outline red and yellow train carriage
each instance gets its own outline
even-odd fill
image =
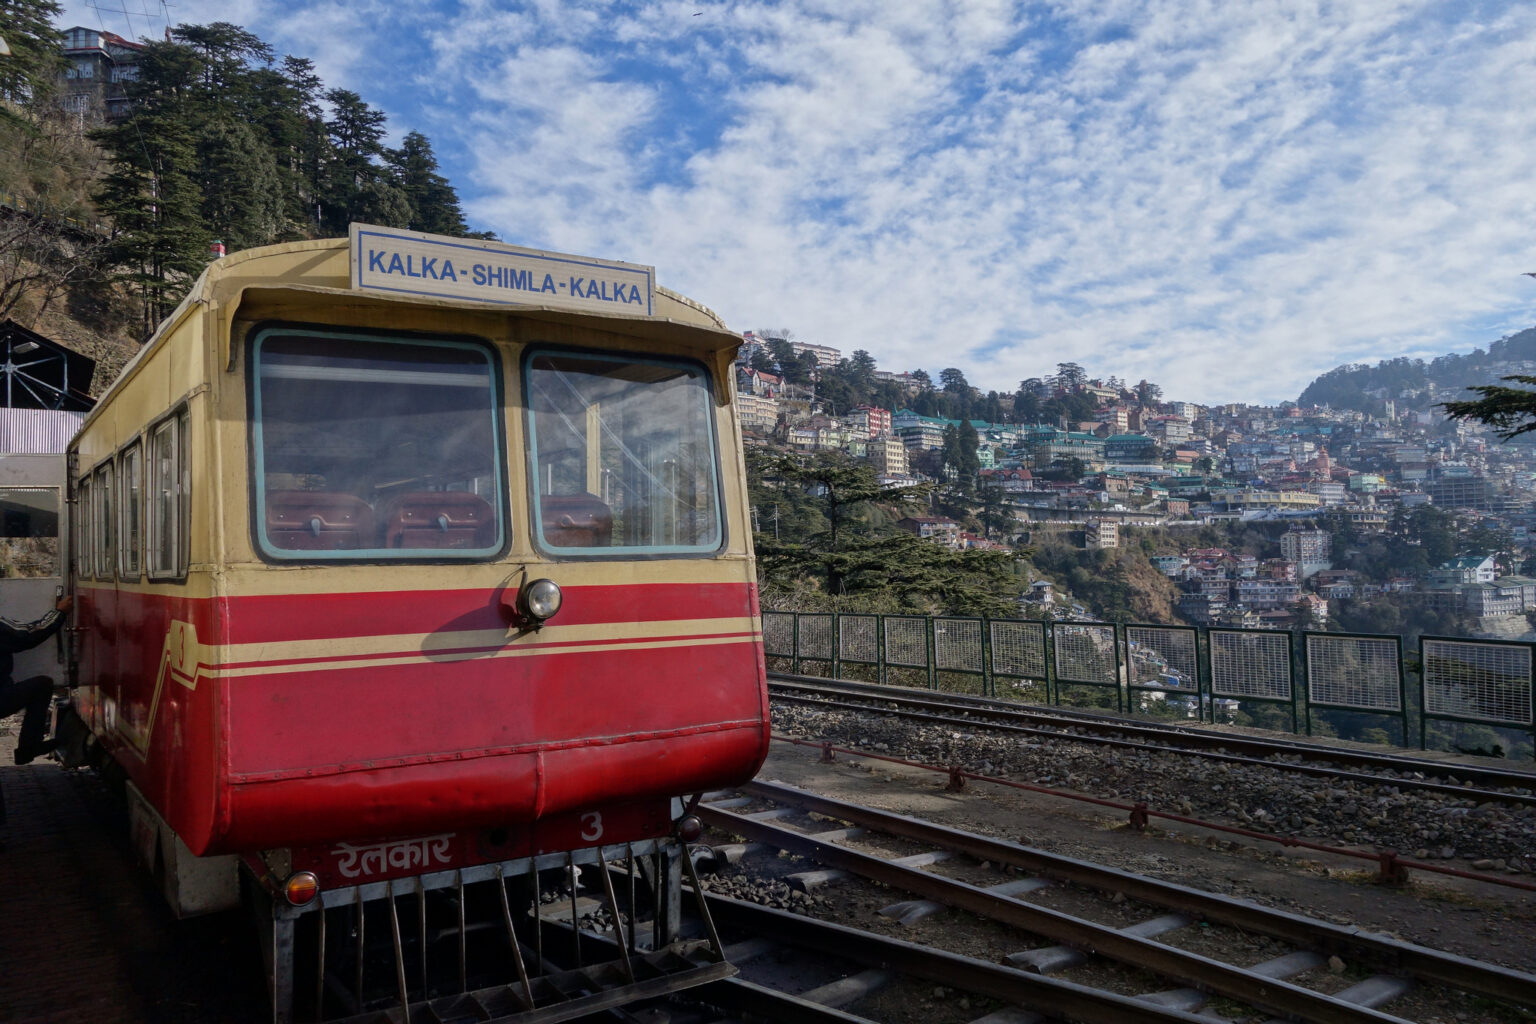
[[[325,967],[324,911],[408,878],[418,894],[456,879],[529,875],[581,849],[599,864],[619,850],[653,856],[652,887],[676,874],[679,797],[749,778],[763,760],[769,735],[763,657],[730,365],[739,340],[707,309],[654,285],[650,268],[355,226],[350,238],[279,245],[218,259],[102,399],[71,445],[77,690],[72,705],[96,753],[126,776],[137,844],[182,914],[227,906],[244,886],[273,898],[269,935],[278,1017],[289,1013],[295,928],[308,910],[321,921],[320,964]],[[418,997],[402,972],[400,998]],[[423,965],[419,997],[433,994]]]

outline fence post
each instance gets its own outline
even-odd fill
[[[1113,639],[1109,645],[1115,652],[1115,713],[1120,714],[1136,714],[1130,707],[1130,659],[1120,659],[1124,652],[1121,646],[1126,640],[1126,628],[1118,622],[1111,622],[1109,626]],[[1124,694],[1124,705],[1121,709],[1121,694]]]
[[[985,696],[992,698],[996,697],[992,666],[990,624],[989,619],[983,615],[980,626],[982,651],[983,692]]]
[[[1418,702],[1419,708],[1419,728],[1420,750],[1427,750],[1427,677],[1426,652],[1424,639],[1422,633],[1419,640],[1418,658],[1419,696]]]
[[[1300,662],[1302,666],[1300,693],[1305,713],[1305,733],[1307,737],[1312,738],[1312,724],[1310,694],[1310,645],[1307,644],[1305,634],[1290,632],[1293,667],[1296,662],[1295,645],[1300,644],[1302,649]],[[1294,704],[1293,706],[1293,722],[1295,719]]]
[[[926,649],[929,690],[934,691],[938,690],[936,659],[936,633],[935,616],[926,616],[925,644]]]
[[[882,685],[888,685],[888,674],[886,662],[885,627],[886,615],[880,614],[876,616],[876,627],[877,635],[876,639],[877,681]]]
[[[792,665],[794,674],[801,675],[800,648],[800,613],[793,611],[792,630],[793,649]]]
[[[1205,708],[1207,697],[1214,703],[1214,689],[1212,659],[1212,645],[1209,626],[1205,627],[1205,636],[1204,653],[1202,658],[1200,639],[1200,626],[1195,626],[1196,650],[1196,682],[1197,722],[1205,723]],[[1204,672],[1204,680],[1202,683],[1202,661]],[[1214,722],[1214,708],[1212,708],[1212,719]]]
[[[832,645],[832,675],[834,679],[841,679],[841,655],[840,637],[842,613],[833,612],[832,617],[831,641]]]
[[[1048,620],[1042,620],[1044,648],[1046,696],[1048,704],[1060,706],[1059,681],[1056,676],[1056,656],[1054,638],[1054,621]]]

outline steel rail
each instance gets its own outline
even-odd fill
[[[1214,923],[1233,926],[1332,954],[1347,955],[1382,971],[1406,973],[1416,978],[1524,1006],[1536,1005],[1536,975],[1478,961],[1351,927],[1340,926],[1177,884],[1054,854],[1017,843],[1002,841],[903,815],[831,799],[779,783],[753,781],[740,789],[744,793],[926,844],[943,847],[992,863],[1008,864],[1033,874],[1104,890],[1112,890],[1146,903],[1193,914]]]
[[[874,1024],[868,1019],[737,977],[732,977],[700,986],[686,994],[686,998],[699,1000],[729,1012],[749,1015],[753,1019],[766,1018],[785,1024]],[[722,913],[717,902],[712,908],[712,913]],[[707,896],[712,901],[724,898]]]
[[[1058,943],[1094,953],[1204,991],[1216,993],[1263,1010],[1323,1024],[1353,1024],[1397,1022],[1399,1018],[1345,1002],[1290,983],[1065,914],[987,891],[981,887],[894,863],[734,813],[701,805],[699,812],[707,824],[783,849],[868,879],[1049,938]]]
[[[1377,865],[1382,881],[1391,884],[1403,884],[1409,869],[1461,878],[1508,888],[1536,891],[1536,883],[1400,857],[1396,850],[1366,851],[1250,829],[1156,809],[1143,802],[1132,803],[967,771],[958,767],[929,764],[891,755],[837,746],[827,741],[813,741],[773,735],[772,741],[820,749],[826,762],[836,753],[949,775],[950,789],[957,790],[968,780],[1006,787],[1128,812],[1130,824],[1139,831],[1155,818],[1296,849],[1303,849],[1371,862]]]
[[[771,937],[792,945],[874,965],[888,965],[903,972],[1059,1018],[1085,1022],[1113,1021],[1126,1024],[1209,1024],[1210,1018],[1161,1007],[1149,1002],[952,953],[710,893],[705,896],[716,919],[758,935]],[[1398,1018],[1374,1014],[1354,1019],[1399,1022]],[[706,985],[695,991],[705,995],[725,989],[725,985]]]
[[[1068,739],[1135,750],[1184,753],[1206,759],[1446,794],[1469,799],[1536,805],[1536,774],[1346,750],[1339,748],[1198,731],[1179,726],[1167,727],[1128,722],[1118,719],[1060,717],[1051,712],[1011,707],[965,695],[926,696],[891,687],[770,674],[770,689],[779,689],[778,699],[814,705],[829,704],[824,700],[784,695],[785,687],[843,694],[861,699],[891,701],[943,711],[963,711],[973,716],[1003,720],[997,724],[977,720],[856,705],[850,707],[919,720],[953,722],[1055,739]],[[1523,794],[1420,779],[1354,773],[1312,765],[1273,760],[1274,755],[1296,756],[1397,772],[1417,772],[1438,776],[1453,775],[1488,784],[1534,790]],[[1142,741],[1063,731],[1067,727],[1142,736]],[[1064,723],[1063,727],[1031,726],[1008,723],[1008,719]],[[1249,755],[1227,753],[1218,748],[1249,750]]]
[[[1498,802],[1524,806],[1536,806],[1536,793],[1526,794],[1495,790],[1485,790],[1426,780],[1395,778],[1320,766],[1227,754],[1215,751],[1182,748],[1176,744],[1159,744],[1094,736],[1086,736],[998,721],[978,721],[962,714],[953,716],[921,711],[907,711],[877,707],[864,703],[847,703],[829,699],[779,694],[774,699],[807,707],[859,711],[948,726],[958,726],[1095,744],[1142,752],[1174,754],[1251,767],[1258,767],[1328,779],[1375,785],[1390,785],[1400,789],[1432,792],[1480,802]]]

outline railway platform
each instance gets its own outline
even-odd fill
[[[17,1024],[145,1024],[149,1022],[253,1024],[270,1018],[254,932],[238,912],[177,923],[147,874],[135,864],[127,843],[124,815],[95,773],[66,771],[49,759],[15,767],[12,756],[20,718],[0,720],[0,788],[6,817],[0,828],[0,961],[6,969],[0,984],[0,1020]]]

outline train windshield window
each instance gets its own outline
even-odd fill
[[[711,389],[702,366],[679,361],[637,360],[536,350],[528,356],[524,375],[530,424],[530,470],[537,482],[534,510],[537,538],[542,546],[562,554],[613,555],[616,547],[629,553],[680,554],[714,552],[723,542]]]
[[[485,345],[453,341],[403,340],[275,328],[257,338],[254,349],[254,457],[256,461],[256,521],[260,546],[269,557],[298,560],[421,558],[485,558],[501,551],[506,533],[501,508],[503,458],[493,354]]]

